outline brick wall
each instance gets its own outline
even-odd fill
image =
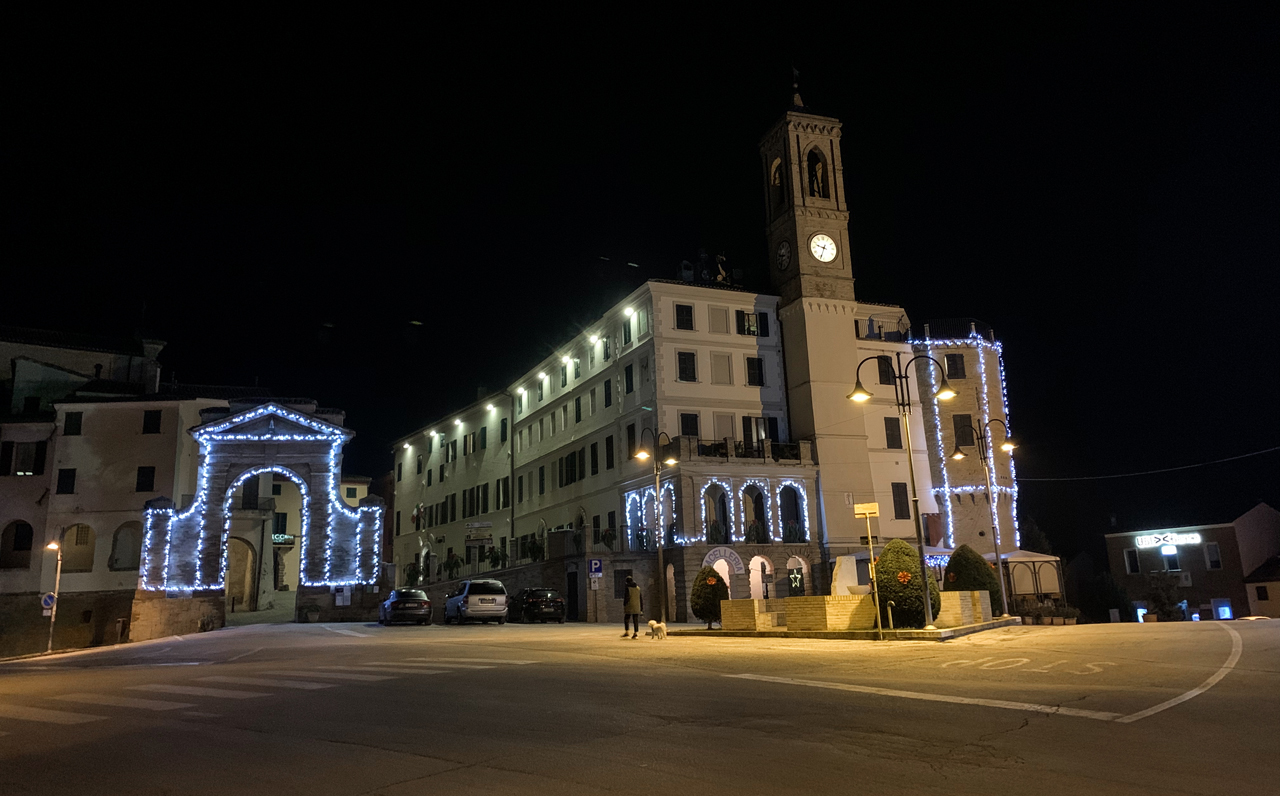
[[[935,619],[935,625],[940,628],[948,628],[991,621],[992,617],[989,591],[941,591],[941,607],[938,615]]]
[[[874,628],[875,610],[869,595],[837,595],[839,596],[788,597],[783,600],[788,630],[845,630]]]

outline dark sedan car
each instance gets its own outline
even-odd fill
[[[432,624],[432,604],[424,591],[411,589],[392,590],[390,597],[379,606],[379,624],[389,625],[394,622],[413,622],[419,624]]]
[[[556,590],[547,588],[526,588],[517,593],[510,607],[512,615],[526,623],[556,621],[562,624],[565,622],[566,607],[563,598]]]

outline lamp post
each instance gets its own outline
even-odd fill
[[[987,485],[991,518],[991,528],[996,568],[1000,579],[1003,613],[1003,617],[1008,617],[1008,597],[996,528],[998,523],[997,508],[997,493],[995,487],[991,458],[995,453],[989,452],[990,438],[990,425],[998,423],[1004,431],[1004,440],[999,447],[1003,452],[1010,453],[1016,446],[1010,436],[1006,423],[998,418],[993,418],[982,424],[980,430],[970,425],[966,427],[974,432]],[[951,455],[952,460],[962,460],[965,455],[957,438],[955,449]]]
[[[60,544],[56,541],[51,541],[45,548],[56,552],[57,556],[56,565],[55,585],[53,593],[54,601],[51,608],[49,633],[47,653],[52,653],[54,634],[54,629],[56,618],[57,603],[59,594],[61,569],[63,556]]]
[[[914,470],[914,454],[911,441],[910,421],[911,409],[910,380],[907,369],[917,360],[924,360],[937,367],[941,377],[941,383],[934,397],[940,400],[948,400],[956,395],[947,380],[945,369],[935,358],[926,354],[918,354],[903,363],[902,354],[898,352],[895,360],[888,360],[894,387],[896,403],[903,428],[904,440],[907,452],[912,504],[919,553],[925,622],[925,629],[934,629],[930,590],[928,586],[928,571],[923,530],[918,501],[918,492]],[[859,403],[869,400],[872,396],[862,385],[859,375],[861,367],[871,360],[881,361],[881,355],[865,357],[858,365],[855,371],[855,388],[846,398]]]
[[[655,497],[655,523],[661,526],[661,490],[660,475],[664,464],[671,467],[678,463],[673,456],[662,461],[660,454],[661,439],[666,438],[668,446],[672,441],[667,433],[644,427],[641,432],[641,447],[635,455],[643,461],[651,457],[653,462]],[[657,548],[660,621],[665,624],[667,617],[667,589],[663,550],[665,542],[665,528],[658,527]],[[646,434],[652,438],[652,455],[643,448]]]

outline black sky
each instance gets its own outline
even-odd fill
[[[474,398],[477,385],[501,386],[645,278],[673,276],[675,265],[705,247],[760,281],[766,257],[757,141],[786,107],[793,63],[808,107],[844,120],[843,153],[859,297],[904,305],[914,320],[971,316],[991,323],[1004,343],[1020,476],[1045,478],[1113,474],[1198,463],[1279,445],[1276,299],[1280,289],[1280,18],[1269,4],[1025,4],[927,11],[886,4],[852,7],[837,18],[795,8],[796,21],[754,31],[684,18],[441,16],[62,17],[10,21],[3,117],[3,324],[155,336],[169,341],[161,361],[181,382],[253,384],[343,407],[359,436],[348,449],[347,470],[375,474],[389,465],[388,442]],[[1098,482],[1022,483],[1022,506],[1068,555],[1115,520],[1118,528],[1229,519],[1263,498],[1280,507],[1280,454],[1169,474]]]

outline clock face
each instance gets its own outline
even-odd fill
[[[791,265],[791,247],[789,241],[784,241],[778,244],[776,264],[779,270],[786,270]]]
[[[814,258],[824,263],[830,262],[836,258],[837,254],[837,247],[835,241],[829,236],[820,232],[811,237],[809,243],[810,251]]]

